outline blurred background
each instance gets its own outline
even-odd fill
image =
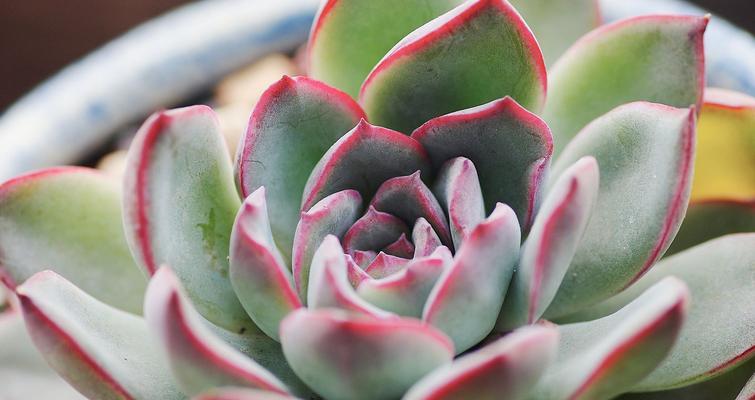
[[[35,85],[61,68],[139,23],[181,4],[190,2],[186,0],[130,0],[126,1],[104,0],[0,0],[0,7],[0,103],[0,112]],[[693,0],[692,2],[704,7],[755,33],[755,0]]]

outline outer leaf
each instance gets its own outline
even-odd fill
[[[34,345],[26,330],[22,316],[18,311],[3,311],[0,315],[0,398],[7,400],[40,399],[73,400],[82,400],[86,399],[51,369]]]
[[[16,289],[21,305],[27,328],[37,348],[52,368],[87,398],[123,399],[182,399],[183,395],[176,388],[157,346],[149,339],[146,325],[143,319],[100,302],[53,272],[45,271],[36,274]]]
[[[294,241],[293,264],[292,268],[295,286],[302,301],[306,301],[310,267],[313,255],[327,235],[332,234],[338,237],[342,237],[357,219],[361,210],[362,198],[356,190],[345,190],[328,196],[316,204],[308,211],[301,213],[301,217],[297,227]]]
[[[581,159],[567,169],[558,179],[549,193],[529,235],[523,247],[519,265],[510,285],[497,326],[497,330],[504,332],[525,324],[530,324],[539,319],[555,296],[578,246],[591,215],[598,191],[599,179],[598,166],[595,159],[589,156]]]
[[[601,20],[598,0],[575,0],[571,1],[553,0],[511,0],[512,5],[517,9],[534,33],[542,50],[545,59],[548,65],[552,65],[577,39],[599,25]]]
[[[232,285],[242,305],[257,326],[272,338],[278,340],[278,332],[280,321],[290,312],[302,306],[297,294],[293,287],[292,277],[274,243],[268,216],[264,186],[251,194],[244,202],[237,216],[231,236],[230,263],[230,276]]]
[[[296,400],[296,398],[288,395],[284,395],[272,392],[253,389],[233,388],[220,388],[218,389],[212,389],[191,399],[194,400]]]
[[[755,263],[755,233],[742,233],[719,238],[679,253],[660,262],[644,277],[620,294],[571,318],[580,320],[608,314],[637,297],[644,289],[669,276],[675,276],[685,281],[691,290],[693,300],[687,320],[680,336],[679,342],[667,359],[647,378],[634,389],[640,391],[659,390],[689,385],[722,374],[755,355],[755,311],[752,306],[755,299],[755,287],[750,279]]]
[[[356,98],[361,84],[375,64],[401,39],[416,28],[460,4],[462,0],[436,0],[428,2],[421,0],[382,0],[378,2],[367,0],[324,0],[315,19],[309,41],[307,56],[309,75],[322,80],[345,91]]]
[[[600,167],[600,188],[594,211],[578,249],[556,296],[546,314],[548,318],[566,314],[610,297],[641,277],[663,254],[673,239],[681,223],[688,203],[695,143],[695,116],[693,110],[675,108],[649,103],[638,102],[619,107],[588,125],[563,153],[554,167],[554,174],[558,174],[583,156],[590,155],[596,158]]]
[[[755,232],[755,199],[748,201],[726,200],[721,199],[717,200],[700,201],[691,203],[686,213],[685,218],[674,240],[666,253],[666,257],[709,240],[728,234],[746,232]]]
[[[421,318],[423,308],[432,289],[445,267],[450,265],[451,255],[447,248],[439,247],[435,254],[427,257],[413,259],[400,271],[381,279],[368,279],[361,282],[357,289],[359,296],[380,308],[403,316]]]
[[[403,39],[376,66],[366,79],[360,91],[360,101],[373,123],[408,133],[430,119],[455,111],[472,107],[506,96],[511,96],[527,108],[536,112],[542,108],[547,86],[544,62],[538,44],[528,27],[511,5],[505,0],[471,0],[426,24]]]
[[[529,398],[538,400],[559,399],[607,399],[629,390],[656,367],[666,356],[676,341],[683,322],[689,293],[685,285],[676,278],[668,278],[655,285],[634,301],[614,314],[597,320],[558,327],[561,337],[557,360],[547,371]]]
[[[451,341],[439,331],[414,319],[393,318],[389,319],[350,316],[336,310],[299,310],[288,316],[283,322],[281,329],[282,344],[287,359],[296,373],[321,396],[333,400],[348,400],[357,398],[366,400],[398,398],[417,380],[439,366],[450,361],[454,353]]]
[[[152,275],[161,263],[167,263],[173,267],[201,314],[213,322],[235,332],[252,328],[253,324],[237,299],[228,277],[229,238],[236,212],[240,205],[233,183],[230,160],[213,111],[204,105],[155,113],[141,127],[129,150],[123,200],[125,229],[129,245],[135,258]]]
[[[426,152],[415,140],[395,131],[371,125],[362,120],[359,124],[331,147],[320,160],[313,170],[305,187],[302,204],[302,210],[309,210],[316,202],[330,194],[346,189],[356,189],[366,198],[370,198],[384,181],[393,177],[407,175],[419,170],[428,178],[430,165]]]
[[[460,156],[470,159],[477,171],[486,207],[490,212],[497,202],[508,204],[515,210],[522,226],[529,226],[536,210],[542,181],[552,153],[552,140],[549,128],[540,118],[524,109],[511,98],[507,97],[478,107],[446,115],[429,121],[411,135],[426,148],[435,166],[439,167],[448,160]]]
[[[744,400],[751,400],[755,394],[755,388],[747,389],[746,385],[747,381],[755,372],[755,359],[753,359],[734,369],[714,378],[695,384],[675,389],[654,392],[634,393],[630,393],[620,396],[617,400],[668,400],[670,399],[693,400],[729,399]],[[741,398],[736,396],[740,393],[746,393],[749,389],[749,397],[745,394]]]
[[[755,98],[738,93],[717,89],[707,88],[705,94],[705,100],[700,116],[695,175],[692,191],[692,199],[727,198],[749,200],[755,198]]]
[[[424,308],[422,318],[451,336],[458,354],[465,351],[485,338],[493,328],[499,313],[515,266],[519,256],[520,232],[513,209],[500,203],[490,216],[473,230],[457,252],[450,268],[446,269],[434,287]]]
[[[413,225],[418,218],[424,218],[430,223],[445,245],[451,246],[451,235],[446,217],[438,201],[428,187],[421,181],[419,170],[411,175],[392,178],[383,183],[376,192],[370,204],[378,210],[390,213],[402,219],[409,225]]]
[[[632,18],[601,27],[580,39],[554,66],[549,74],[550,94],[543,114],[554,133],[556,153],[560,152],[584,126],[594,119],[620,105],[634,101],[647,101],[679,107],[700,106],[704,87],[704,65],[703,36],[709,17],[655,15]]]
[[[378,251],[389,245],[399,238],[401,235],[409,232],[409,228],[404,221],[397,217],[388,213],[376,210],[373,206],[369,206],[367,212],[354,223],[344,236],[344,248],[351,254],[357,250],[367,251],[368,250]]]
[[[457,157],[446,162],[441,168],[435,186],[435,193],[440,203],[447,213],[450,224],[451,234],[455,248],[459,248],[464,239],[471,231],[475,227],[485,219],[485,205],[476,169],[472,161],[463,157]]]
[[[150,327],[164,349],[174,376],[186,395],[195,395],[214,387],[225,386],[237,386],[258,388],[284,394],[288,393],[286,386],[272,374],[254,361],[232,347],[211,331],[183,294],[178,279],[169,268],[164,267],[156,272],[149,285],[145,302],[145,316]]]
[[[556,355],[558,340],[558,331],[552,326],[535,326],[523,328],[476,351],[455,360],[452,364],[439,368],[414,385],[403,399],[407,400],[496,399],[505,399],[510,400],[523,399]]]
[[[302,192],[310,172],[330,146],[357,124],[364,114],[360,107],[344,93],[308,78],[284,76],[281,80],[271,86],[263,95],[252,113],[247,131],[240,144],[236,162],[236,177],[240,192],[244,198],[261,186],[266,186],[269,203],[272,228],[276,242],[286,258],[290,258],[300,209]]]
[[[367,302],[358,296],[349,282],[347,261],[344,252],[335,236],[329,235],[325,239],[313,258],[308,293],[308,305],[310,309],[325,308],[337,308],[362,314],[378,317],[387,317],[389,314]]]
[[[109,304],[133,313],[140,313],[146,281],[131,257],[122,228],[119,185],[95,170],[75,167],[61,167],[32,173],[7,181],[0,186],[0,270],[0,274],[11,289],[41,270],[53,269],[96,298]]]

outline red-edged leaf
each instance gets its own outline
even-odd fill
[[[447,212],[450,223],[450,228],[454,246],[458,248],[472,229],[485,219],[485,205],[476,169],[471,160],[463,157],[456,157],[446,162],[441,168],[435,184],[435,192],[438,199]]]
[[[391,275],[406,268],[406,267],[410,260],[403,258],[390,255],[383,252],[380,252],[365,269],[365,272],[374,279],[380,279]]]
[[[269,336],[277,341],[280,321],[290,312],[302,305],[293,286],[291,274],[274,243],[269,221],[265,196],[265,188],[261,187],[246,198],[237,216],[231,236],[230,261],[230,277],[232,285],[242,305],[257,326]]]
[[[301,210],[309,210],[316,202],[330,194],[346,189],[356,189],[366,198],[370,198],[384,181],[397,176],[407,175],[419,170],[428,178],[430,167],[427,154],[418,142],[396,131],[371,125],[362,120],[358,125],[334,144],[323,156],[314,168],[305,186]]]
[[[411,226],[415,223],[418,218],[425,218],[435,230],[444,245],[451,246],[451,236],[445,214],[438,201],[430,190],[421,179],[419,170],[411,175],[393,178],[388,180],[381,185],[375,194],[370,204],[378,210],[390,213],[402,219]]]
[[[217,389],[212,389],[192,398],[192,400],[297,400],[294,396],[284,395],[278,393],[253,389],[231,388],[219,388]]]
[[[369,250],[378,251],[397,240],[401,235],[409,232],[409,228],[400,218],[385,212],[377,211],[374,207],[369,206],[367,212],[352,225],[343,237],[343,244],[346,251],[350,254],[357,250]]]
[[[156,272],[149,284],[145,301],[145,317],[168,358],[174,376],[186,395],[195,395],[213,387],[226,386],[236,386],[258,388],[284,394],[288,393],[286,386],[271,373],[212,333],[206,322],[194,309],[185,296],[176,275],[166,266]]]
[[[520,232],[513,209],[499,203],[494,212],[471,232],[456,254],[452,265],[445,270],[433,289],[425,306],[422,318],[443,331],[451,337],[458,353],[468,349],[486,337],[494,327],[519,256]]]
[[[310,309],[325,308],[337,308],[376,317],[389,317],[388,313],[361,299],[356,293],[349,280],[346,256],[336,237],[329,235],[323,240],[322,244],[313,257],[310,278],[307,303]]]
[[[452,342],[439,331],[415,319],[402,318],[380,319],[351,315],[337,310],[302,310],[290,314],[282,323],[281,336],[284,353],[292,368],[315,392],[331,400],[347,400],[356,399],[373,400],[398,398],[417,380],[429,372],[451,360],[454,352]]]
[[[302,212],[295,236],[292,267],[294,282],[296,288],[302,301],[306,303],[310,267],[313,255],[327,235],[332,234],[338,237],[342,237],[357,219],[361,210],[362,199],[358,192],[353,190],[346,190],[332,194],[325,198],[312,207],[309,211]]]
[[[598,191],[599,179],[598,165],[594,158],[588,156],[579,160],[560,176],[547,196],[528,237],[523,246],[519,265],[511,283],[497,326],[497,330],[504,332],[525,324],[530,324],[539,319],[554,298],[579,244],[592,212]]]
[[[529,226],[536,210],[542,183],[552,152],[552,139],[550,129],[540,118],[524,109],[509,96],[481,106],[435,118],[423,125],[411,135],[426,148],[434,165],[439,167],[448,160],[461,156],[471,160],[477,172],[487,210],[491,211],[497,201],[509,205],[515,210],[522,226]]]
[[[539,111],[545,99],[546,85],[545,65],[538,44],[526,24],[506,0],[471,0],[417,29],[402,40],[386,55],[367,77],[360,91],[360,100],[372,122],[408,133],[430,119],[451,112],[472,107],[509,95],[533,111]]]
[[[187,293],[205,318],[232,331],[253,328],[253,324],[236,297],[228,277],[228,263],[230,235],[240,202],[234,186],[230,161],[215,113],[207,106],[194,106],[174,110],[159,112],[150,117],[139,130],[129,150],[123,195],[124,221],[126,236],[134,257],[151,274],[163,263],[170,264],[186,288]]]
[[[183,399],[184,397],[175,386],[168,367],[160,355],[161,350],[149,337],[148,329],[143,319],[100,302],[52,271],[44,271],[36,274],[16,289],[27,329],[36,347],[52,368],[81,393],[91,399]]]
[[[346,94],[317,81],[304,77],[285,77],[271,86],[262,96],[251,115],[247,131],[240,143],[236,163],[237,183],[243,198],[261,186],[265,186],[270,204],[271,225],[276,242],[286,258],[290,258],[300,209],[302,192],[311,171],[326,151],[344,134],[354,127],[364,114],[359,106]]]
[[[439,368],[415,384],[402,399],[407,400],[495,399],[505,399],[509,400],[525,399],[531,388],[537,381],[555,356],[558,342],[558,331],[552,326],[534,326],[520,329],[480,349],[459,358],[449,365]]]
[[[407,238],[406,234],[402,233],[400,237],[395,241],[384,248],[384,251],[386,254],[409,259],[413,257],[415,250],[413,243]]]
[[[429,223],[423,218],[419,218],[414,225],[412,233],[412,241],[415,247],[414,258],[427,256],[434,252],[436,248],[442,245],[442,244],[438,235]],[[482,218],[484,219],[484,214]]]

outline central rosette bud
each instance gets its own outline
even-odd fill
[[[367,123],[360,107],[347,95],[310,79],[285,77],[266,92],[251,116],[249,129],[239,149],[236,166],[240,193],[246,200],[237,217],[231,240],[230,277],[244,309],[264,332],[278,340],[281,320],[297,308],[335,308],[374,317],[410,317],[424,320],[451,336],[458,353],[481,341],[495,324],[520,251],[521,231],[531,224],[545,171],[552,152],[550,132],[544,122],[508,97],[471,109],[434,118],[408,134]]]

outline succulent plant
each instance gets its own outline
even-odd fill
[[[29,333],[48,363],[76,389],[91,399],[408,399],[532,399],[685,398],[689,395],[734,396],[752,399],[755,337],[755,240],[752,202],[737,200],[693,204],[694,222],[683,224],[693,180],[697,111],[703,103],[705,17],[646,16],[603,26],[581,38],[547,71],[539,44],[522,17],[507,0],[425,1],[325,0],[315,21],[307,50],[308,77],[284,77],[266,91],[252,112],[233,167],[212,109],[203,105],[158,112],[144,123],[130,148],[124,186],[87,168],[61,167],[24,175],[0,185],[0,259],[6,284],[16,292]],[[552,19],[564,18],[545,1],[529,1],[522,9]],[[549,61],[569,44],[545,25]],[[569,33],[591,30],[594,17],[570,20]],[[572,7],[581,16],[596,16],[594,1],[580,1]],[[681,228],[671,256],[662,258]]]

